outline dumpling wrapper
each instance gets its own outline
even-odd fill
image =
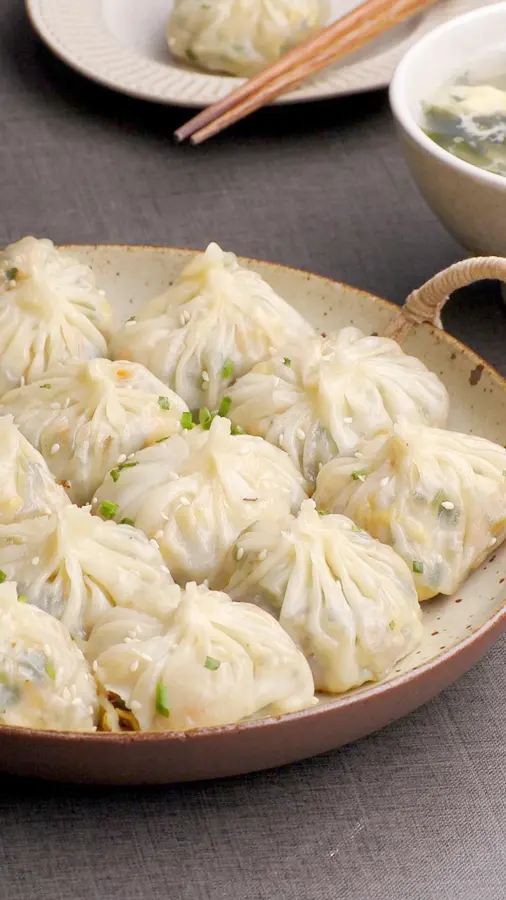
[[[96,620],[115,603],[158,614],[169,609],[167,590],[173,582],[156,544],[151,543],[142,532],[128,525],[121,525],[92,516],[87,508],[80,508],[70,505],[58,513],[0,527],[0,571],[9,579],[17,582],[20,592],[34,604],[61,621],[75,638],[86,637]]]
[[[105,694],[114,695],[134,714],[141,731],[179,731],[231,724],[258,715],[277,715],[307,708],[315,704],[313,680],[309,666],[301,653],[272,616],[252,605],[234,603],[224,594],[209,591],[206,587],[189,584],[185,591],[173,588],[180,598],[173,613],[162,620],[131,610],[117,608],[107,613],[95,627],[87,644],[86,655]]]
[[[72,361],[47,373],[42,380],[18,388],[6,394],[0,404],[0,412],[12,414],[23,434],[42,454],[55,477],[66,489],[72,501],[83,505],[90,500],[110,469],[132,465],[127,458],[133,452],[181,430],[181,416],[189,407],[142,365],[130,362],[112,362],[106,359],[95,359],[90,361]]]
[[[306,500],[296,518],[290,516],[278,523],[259,522],[239,537],[224,566],[212,586],[220,587],[236,600],[249,600],[275,613],[281,625],[299,646],[310,663],[317,690],[339,693],[386,676],[397,662],[418,646],[422,635],[421,613],[412,576],[406,564],[391,548],[373,539],[344,516],[318,514],[313,501]]]
[[[376,441],[364,447],[360,457],[336,459],[323,468],[318,477],[315,499],[319,507],[346,515],[381,541],[391,545],[413,572],[420,601],[440,593],[452,595],[468,576],[506,536],[506,450],[484,438],[400,422],[387,442]]]
[[[256,520],[265,517],[279,517],[291,511],[296,512],[306,497],[303,478],[285,453],[256,437],[231,434],[229,419],[216,417],[208,431],[198,427],[138,453],[133,460],[138,465],[123,471],[116,482],[109,475],[97,493],[93,509],[99,511],[103,503],[112,503],[116,508],[116,519],[129,518],[150,537],[158,541],[161,551],[176,582],[203,581],[212,575],[239,534]]]
[[[98,709],[96,685],[82,652],[72,640],[66,627],[50,615],[18,598],[16,584],[9,582],[0,584],[0,725],[59,731],[96,731]]]
[[[50,240],[26,237],[0,252],[0,395],[22,383],[41,379],[47,371],[72,358],[89,359],[107,355],[107,341],[112,325],[112,311],[103,292],[97,288],[94,275],[89,267],[56,248]]]
[[[259,361],[269,356],[270,350],[291,341],[304,343],[314,332],[310,325],[256,273],[239,265],[235,254],[223,252],[216,244],[212,244],[190,262],[173,285],[142,308],[135,320],[128,322],[111,341],[112,358],[134,360],[147,366],[194,410],[204,407],[214,409],[230,384]]]
[[[227,391],[232,401],[229,413],[231,420],[249,433],[260,436],[285,450],[313,487],[320,468],[336,456],[352,454],[362,442],[388,432],[401,416],[415,423],[445,426],[449,410],[449,399],[446,389],[435,374],[431,373],[421,361],[405,354],[395,341],[386,338],[364,335],[358,328],[348,327],[324,339],[317,337],[301,346],[286,347],[282,354],[257,365]]]
[[[328,0],[214,0],[210,3],[204,3],[200,0],[175,0],[174,8],[169,22],[167,38],[170,49],[175,57],[193,65],[212,71],[247,77],[259,71],[323,27],[328,17]]]
[[[55,512],[70,504],[70,500],[62,487],[56,483],[42,456],[28,441],[13,422],[12,416],[0,416],[0,524],[9,524],[13,522]]]

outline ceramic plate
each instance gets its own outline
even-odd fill
[[[321,697],[317,708],[276,718],[260,719],[241,725],[176,734],[73,734],[40,732],[0,727],[0,769],[14,773],[81,782],[119,784],[159,783],[234,775],[275,766],[336,748],[380,728],[421,705],[467,670],[506,628],[506,543],[471,577],[455,597],[436,598],[423,604],[424,638],[421,647],[401,662],[383,683],[363,687],[340,697]],[[430,325],[416,326],[402,347],[422,360],[446,383],[452,401],[451,428],[482,434],[504,445],[506,441],[506,381],[464,345]],[[271,264],[245,261],[323,332],[353,324],[367,332],[381,332],[398,312],[398,308],[369,294],[309,273]],[[191,257],[190,251],[161,248],[117,246],[69,247],[74,254],[92,266],[114,307],[119,323],[132,315],[143,302],[162,291]]]
[[[173,4],[171,0],[59,0],[25,0],[33,25],[47,45],[64,61],[82,74],[108,87],[139,98],[169,104],[196,107],[206,106],[222,98],[242,80],[232,77],[208,74],[194,70],[171,59],[165,37],[167,24]],[[388,85],[395,66],[407,48],[423,34],[449,19],[475,8],[487,5],[486,0],[441,0],[436,6],[406,25],[399,27],[372,43],[366,50],[349,57],[345,65],[332,66],[293,92],[286,95],[276,102],[289,103],[320,99],[375,89]],[[359,0],[331,0],[332,21],[359,5]]]

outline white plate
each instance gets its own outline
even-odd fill
[[[243,80],[237,78],[203,73],[178,63],[171,58],[165,38],[167,24],[173,4],[172,0],[26,0],[27,9],[33,25],[47,45],[65,62],[85,76],[110,88],[139,98],[169,104],[197,107],[208,105],[222,98]],[[345,65],[336,64],[276,102],[289,103],[320,99],[366,91],[387,86],[396,65],[407,48],[423,34],[451,18],[473,9],[487,5],[486,0],[442,0],[434,8],[377,40],[362,51],[349,57]],[[333,21],[359,4],[359,0],[331,0]]]

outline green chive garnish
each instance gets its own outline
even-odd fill
[[[360,471],[356,471],[351,473],[351,475],[352,479],[361,481],[363,482],[367,476],[367,472],[364,470]]]
[[[110,472],[110,474],[114,482],[117,482],[120,476],[120,474],[123,470],[135,467],[139,464],[138,461],[133,461],[131,462],[125,462],[121,464]]]
[[[165,410],[169,410],[170,408],[170,403],[168,397],[164,396],[159,396],[158,399],[158,403],[161,408]]]
[[[111,478],[112,478],[114,482],[117,482],[120,476],[120,472],[118,468],[114,469],[110,471]]]
[[[5,572],[1,570],[0,571],[0,584],[4,582],[6,580],[7,576]]]
[[[136,321],[136,319],[135,315],[133,315],[127,319],[127,323],[128,322]]]
[[[116,514],[118,510],[118,504],[108,501],[103,501],[100,506],[98,511],[101,516],[106,519],[113,519]]]
[[[18,602],[24,603],[28,603],[30,602],[28,598],[24,595],[19,595],[18,598]]]
[[[168,440],[169,436],[164,436],[156,441],[157,444],[159,444]]]
[[[6,270],[5,273],[6,280],[9,281],[15,280],[18,274],[18,270],[15,266]]]
[[[47,675],[53,680],[55,680],[56,676],[56,674],[54,669],[50,663],[47,663],[44,668]]]
[[[218,412],[219,417],[226,417],[229,411],[232,401],[231,397],[225,395],[221,401]]]
[[[222,372],[224,378],[226,379],[232,376],[233,372],[233,364],[232,360],[228,359],[227,359],[224,364]]]
[[[211,657],[207,656],[204,664],[206,668],[212,671],[218,670],[221,664],[221,661],[218,660]]]
[[[202,407],[199,411],[199,423],[201,427],[205,430],[209,430],[211,424],[213,420],[213,416],[210,411],[207,407]]]
[[[391,619],[388,626],[391,631],[395,630],[395,622],[392,620]]]
[[[423,562],[415,560],[413,563],[412,568],[414,573],[419,574],[423,574],[424,569]]]
[[[121,520],[119,524],[122,525],[128,525],[133,527],[135,526],[135,522],[131,519],[127,517],[126,517]]]
[[[291,365],[291,359],[286,357],[284,357],[283,362],[286,367],[290,367]]]
[[[352,526],[352,532],[357,533],[361,533],[362,531],[362,529],[356,525],[354,523]]]
[[[328,511],[324,510],[317,510],[319,516],[323,517],[332,514]]]
[[[181,417],[181,422],[183,429],[188,430],[193,429],[194,425],[191,412],[188,411],[183,413]]]
[[[168,703],[168,694],[166,686],[161,683],[158,683],[156,689],[156,711],[158,714],[168,718],[170,714],[170,709]]]
[[[244,435],[245,433],[244,429],[237,425],[232,425],[231,428],[231,435]]]
[[[51,388],[51,384],[47,383],[40,385],[40,388],[43,389],[49,389]]]

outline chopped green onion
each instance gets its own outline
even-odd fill
[[[392,631],[396,630],[395,629],[395,622],[392,620],[391,620],[388,625],[389,629]]]
[[[503,470],[502,473],[503,476],[506,476],[506,470]]]
[[[158,403],[160,407],[164,410],[169,410],[170,408],[170,403],[168,397],[164,396],[159,396],[158,399]]]
[[[286,367],[290,367],[291,365],[291,359],[286,357],[284,357],[283,362]]]
[[[194,52],[191,48],[187,48],[186,51],[186,56],[189,61],[190,62],[195,65],[199,64],[198,63],[198,58]]]
[[[232,360],[228,359],[227,359],[224,364],[222,372],[223,376],[223,378],[227,379],[232,376],[233,372],[233,364]]]
[[[207,656],[204,664],[207,669],[214,671],[218,669],[221,665],[221,661],[218,660],[211,657]]]
[[[364,470],[361,471],[356,471],[351,473],[351,476],[353,480],[358,480],[362,482],[364,481],[368,473]]]
[[[164,442],[169,439],[169,436],[165,436],[161,438],[155,441],[157,442],[155,443],[159,444],[163,442]]]
[[[128,322],[136,321],[136,317],[137,316],[133,315],[127,319],[127,323]]]
[[[121,520],[119,524],[122,525],[128,525],[134,527],[135,525],[135,521],[130,518],[126,517]]]
[[[194,425],[191,412],[187,411],[182,414],[181,418],[181,422],[183,429],[188,430],[193,429]]]
[[[7,578],[7,576],[5,572],[1,570],[0,571],[0,584],[4,582]]]
[[[357,533],[361,533],[362,531],[362,529],[356,525],[354,523],[352,526],[352,532]]]
[[[110,471],[111,478],[112,478],[114,482],[117,482],[120,476],[120,472],[118,468],[114,469]]]
[[[168,718],[170,714],[170,709],[168,705],[168,692],[166,686],[161,683],[158,683],[156,689],[156,711],[158,714]]]
[[[328,511],[324,510],[317,510],[319,516],[323,517],[332,514]]]
[[[414,573],[419,574],[423,574],[424,569],[423,562],[415,560],[413,562],[412,568]]]
[[[54,669],[50,663],[47,663],[44,668],[48,676],[53,680],[55,680],[56,676],[55,670]]]
[[[231,403],[232,405],[232,400],[230,396],[225,396],[221,401],[218,412],[219,417],[226,417],[230,409]]]
[[[208,431],[213,420],[213,417],[210,411],[207,407],[202,407],[199,411],[199,423],[202,428]]]
[[[106,519],[113,519],[117,513],[118,509],[118,504],[108,501],[103,501],[100,506],[98,511],[101,516]]]
[[[18,602],[24,603],[28,603],[30,602],[28,598],[24,595],[19,595],[18,598]]]
[[[231,435],[244,435],[245,433],[244,429],[237,425],[232,425],[231,428]]]
[[[51,384],[47,383],[45,383],[39,386],[41,387],[39,388],[44,389],[49,389],[52,387]]]
[[[18,274],[18,270],[15,266],[6,270],[5,273],[6,280],[9,281],[15,280]]]
[[[117,482],[120,476],[120,473],[125,469],[136,467],[140,463],[137,461],[133,461],[131,462],[125,462],[121,464],[110,472],[110,474],[114,482]]]

